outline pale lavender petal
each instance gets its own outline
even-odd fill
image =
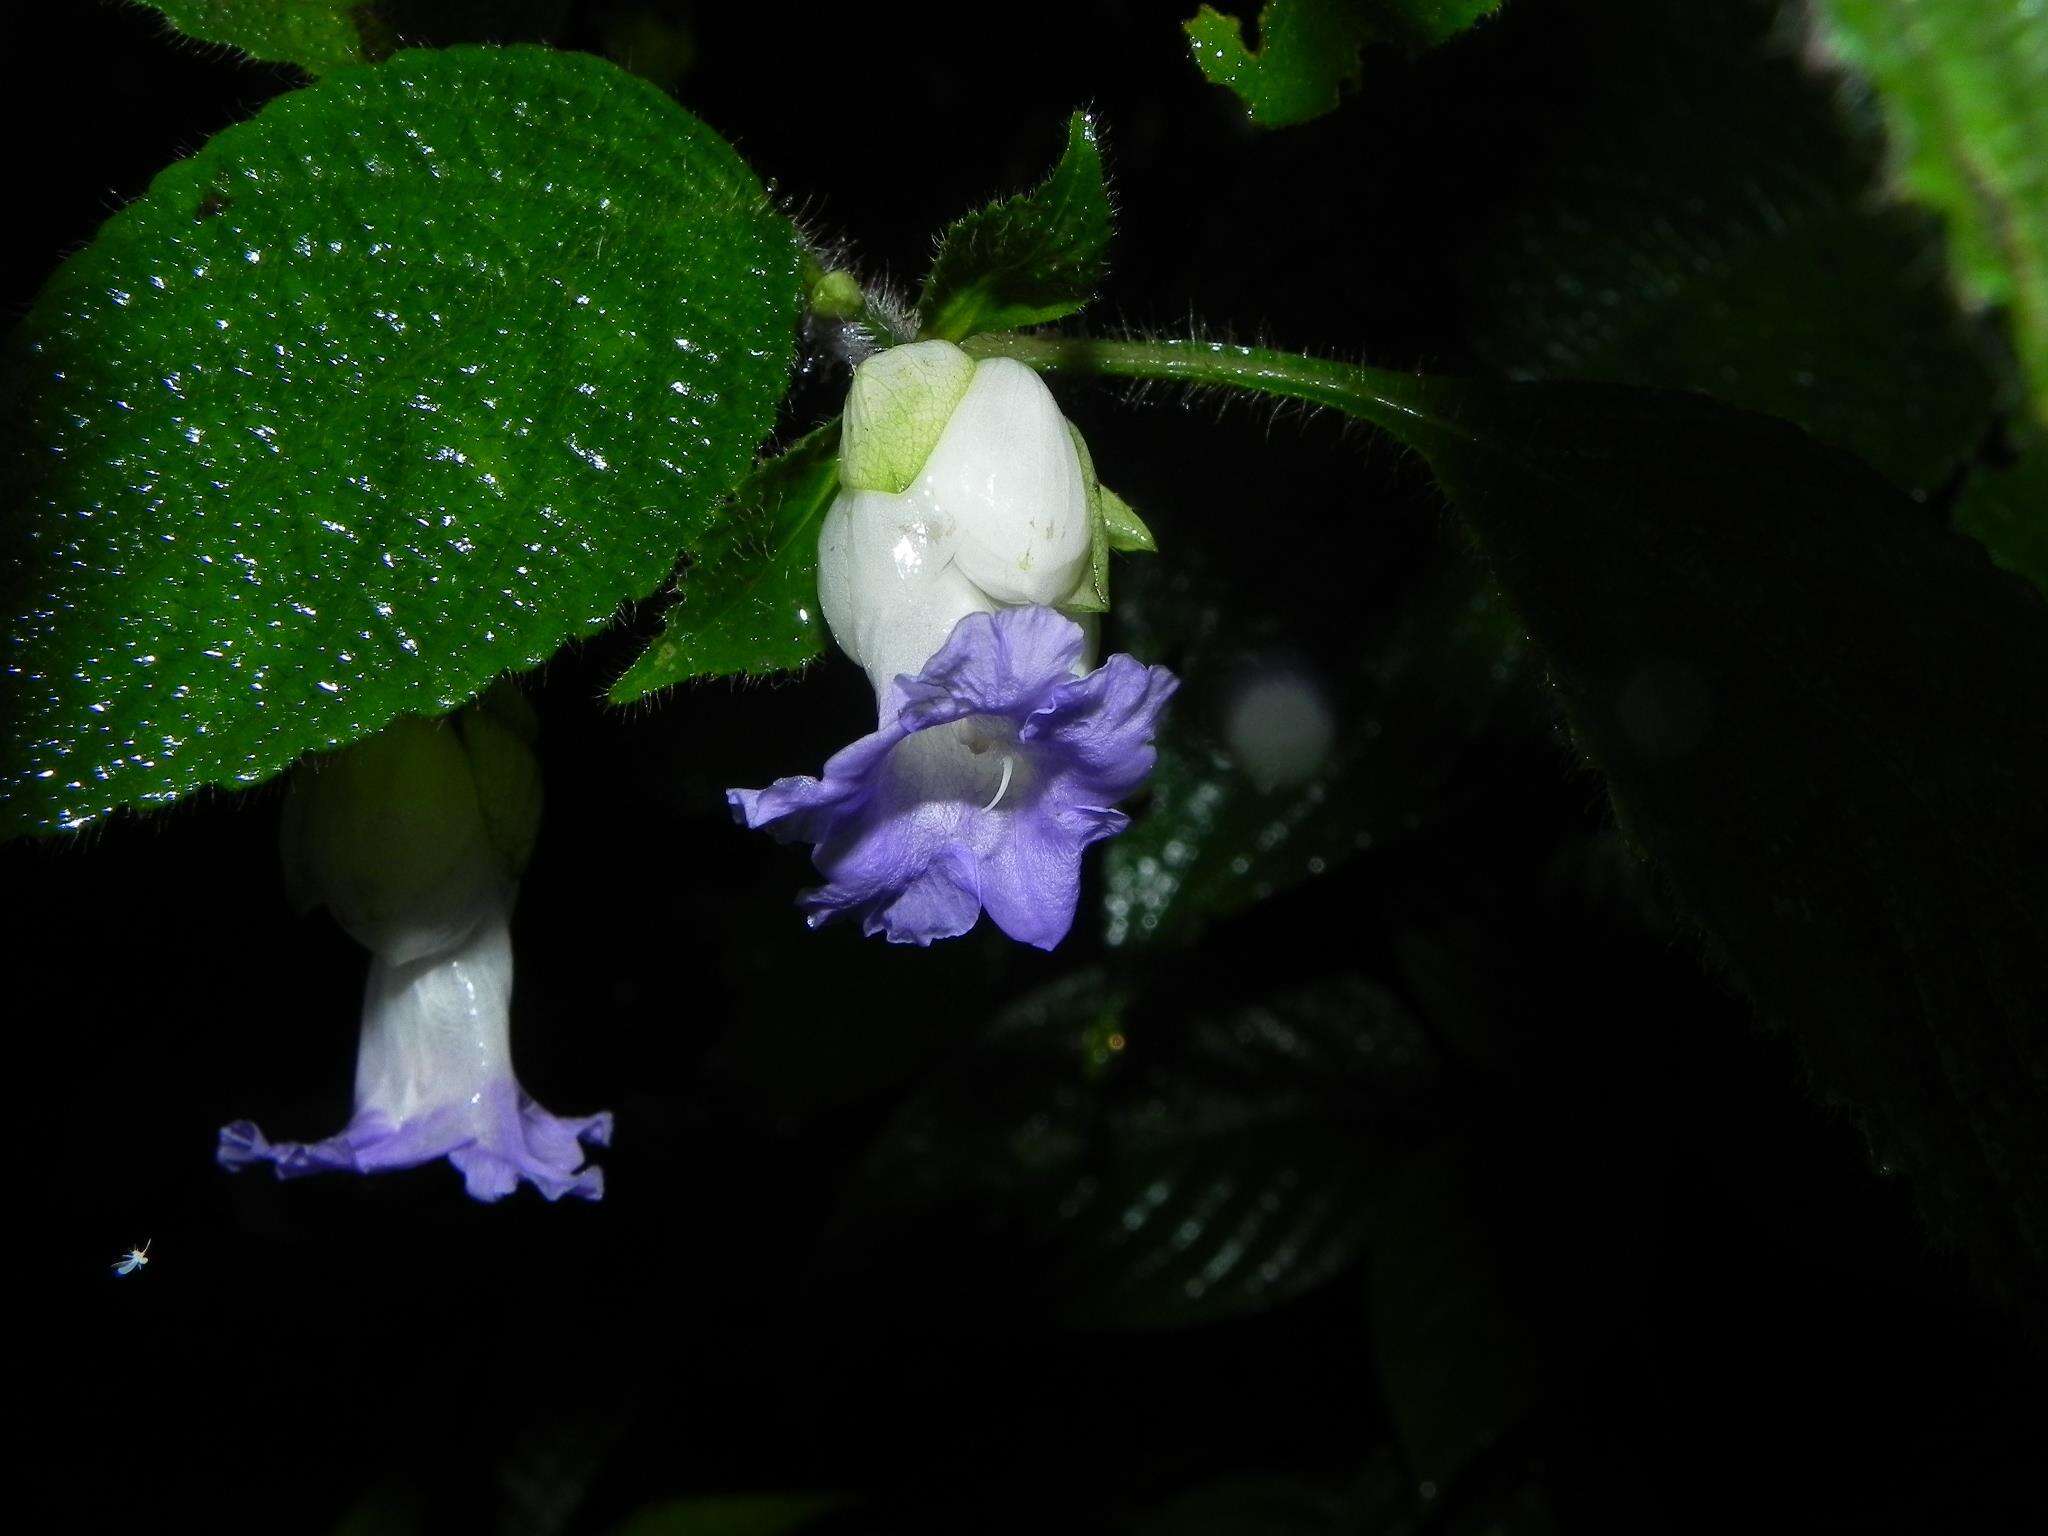
[[[232,1171],[259,1162],[271,1162],[280,1180],[338,1171],[372,1174],[421,1166],[444,1157],[462,1173],[470,1196],[490,1202],[512,1192],[523,1177],[551,1201],[569,1193],[594,1200],[603,1194],[602,1169],[585,1165],[579,1142],[608,1145],[612,1128],[611,1116],[555,1117],[513,1084],[486,1091],[480,1104],[446,1105],[396,1123],[378,1111],[360,1112],[340,1134],[312,1143],[270,1143],[250,1121],[235,1122],[220,1131],[217,1160]]]
[[[1042,744],[1069,773],[1112,801],[1132,792],[1148,777],[1157,760],[1152,742],[1162,710],[1179,687],[1178,679],[1164,667],[1146,666],[1127,655],[1114,655],[1092,674],[1063,683],[1042,709],[1022,724],[1021,740]]]
[[[1080,627],[1048,607],[1033,607],[970,615],[958,622],[943,648],[932,657],[918,677],[897,680],[906,701],[900,717],[909,730],[918,730],[977,713],[1021,719],[1040,708],[1057,685],[1069,681],[1085,641]]]
[[[992,920],[1012,939],[1049,951],[1069,932],[1078,904],[1081,854],[1089,843],[1114,834],[1128,824],[1125,816],[1114,811],[1058,818],[1035,808],[1014,816],[1002,835],[979,860],[980,899]]]
[[[1138,786],[1154,765],[1152,737],[1176,679],[1121,655],[1083,678],[1071,676],[1085,640],[1079,626],[1048,608],[1022,608],[966,616],[919,676],[897,679],[894,719],[834,756],[821,779],[786,778],[761,791],[731,790],[728,798],[740,820],[789,840],[809,841],[825,884],[799,898],[813,927],[838,916],[858,917],[866,933],[921,945],[968,931],[983,909],[1011,937],[1049,950],[1069,931],[1078,901],[1079,865],[1087,845],[1124,829],[1128,820],[1110,806]]]
[[[945,848],[933,859],[894,885],[853,885],[836,881],[803,894],[798,903],[813,927],[839,915],[859,916],[865,935],[883,934],[889,942],[925,946],[937,939],[956,937],[971,929],[982,910],[974,859],[970,851],[956,845]]]
[[[428,957],[396,964],[380,953],[373,961],[367,985],[357,1063],[355,1113],[340,1134],[313,1143],[271,1143],[248,1121],[221,1130],[216,1158],[230,1170],[268,1161],[281,1179],[334,1170],[367,1174],[413,1167],[445,1158],[460,1171],[473,1198],[496,1201],[526,1180],[552,1201],[568,1194],[595,1199],[604,1191],[601,1170],[584,1166],[582,1143],[608,1144],[611,1116],[556,1117],[536,1103],[517,1082],[510,1059],[509,1010],[512,976],[508,890],[494,898],[469,933]]]
[[[877,772],[908,732],[894,721],[852,743],[827,760],[823,777],[787,776],[760,790],[734,789],[727,791],[728,803],[740,823],[751,829],[767,830],[780,841],[821,842],[858,803],[873,792]]]

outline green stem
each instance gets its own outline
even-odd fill
[[[1423,378],[1265,348],[1189,340],[1125,341],[1001,333],[973,336],[961,344],[973,357],[1012,357],[1039,369],[1121,378],[1176,380],[1196,385],[1217,386],[1326,406],[1386,427],[1404,437],[1416,422],[1443,426],[1442,414],[1431,408],[1431,383]]]

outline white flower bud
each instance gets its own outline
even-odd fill
[[[819,593],[825,619],[840,647],[866,670],[881,702],[897,675],[918,673],[965,615],[1020,604],[1066,605],[1088,575],[1095,530],[1088,480],[1070,427],[1035,371],[1010,359],[975,362],[949,342],[928,342],[891,349],[861,364],[849,396],[842,440],[841,491],[820,529]]]
[[[955,558],[975,584],[1000,603],[1058,605],[1074,591],[1087,565],[1092,544],[1087,488],[1068,427],[1048,389],[1032,368],[1009,358],[983,361],[911,490],[957,521],[959,542]]]

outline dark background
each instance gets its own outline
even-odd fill
[[[221,1529],[603,1532],[672,1497],[830,1494],[818,1531],[1250,1531],[2042,1528],[2048,1373],[2013,1318],[1982,1297],[1842,1111],[1808,1091],[1795,1052],[1722,987],[1617,836],[1527,654],[1496,616],[1448,648],[1417,592],[1493,613],[1424,473],[1383,443],[1325,420],[1066,385],[1062,401],[1165,552],[1121,565],[1111,640],[1189,677],[1169,737],[1194,762],[1244,670],[1284,663],[1320,680],[1353,738],[1324,784],[1348,852],[1169,913],[1156,935],[1106,944],[1099,858],[1072,939],[1048,957],[987,931],[925,953],[803,928],[790,906],[805,862],[729,825],[719,790],[807,770],[864,726],[865,682],[836,660],[796,686],[704,685],[625,713],[597,703],[655,617],[562,655],[535,680],[549,808],[515,921],[521,1077],[554,1110],[618,1112],[602,1204],[471,1203],[445,1165],[373,1180],[228,1177],[211,1162],[216,1127],[246,1115],[280,1137],[326,1135],[345,1119],[364,956],[325,918],[293,919],[277,876],[275,787],[1,854],[17,1171],[31,1215],[18,1225],[15,1396],[31,1413],[30,1506],[75,1528],[194,1515]],[[946,220],[1044,173],[1075,105],[1100,113],[1122,213],[1115,274],[1091,324],[1231,333],[1435,371],[1588,372],[1715,388],[1861,447],[1940,515],[1962,462],[1996,447],[1995,344],[1946,308],[1928,231],[1872,206],[1878,151],[1858,110],[1767,8],[1509,1],[1501,21],[1424,60],[1374,47],[1355,97],[1319,124],[1261,135],[1191,68],[1168,5],[947,22],[761,5],[566,6],[555,36],[658,74],[868,276],[912,286]],[[83,4],[0,21],[14,230],[0,309],[18,316],[47,272],[158,169],[295,81],[166,37],[143,11]],[[1695,284],[1670,309],[1597,273],[1659,217]],[[845,378],[821,349],[787,427],[827,414]],[[1820,246],[1748,258],[1771,207]],[[151,1268],[114,1282],[107,1261],[148,1237]],[[671,1510],[662,1531],[760,1530]],[[1249,826],[1287,810],[1238,789]],[[1163,1215],[1121,1222],[1160,1187]]]

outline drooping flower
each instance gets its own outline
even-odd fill
[[[878,703],[878,729],[832,757],[822,779],[785,778],[766,789],[728,792],[737,818],[787,841],[809,841],[826,883],[799,899],[814,927],[839,914],[858,916],[866,932],[921,945],[965,932],[984,910],[1010,936],[1049,950],[1067,934],[1075,911],[1083,850],[1128,824],[1114,806],[1150,774],[1158,715],[1177,684],[1168,672],[1120,655],[1092,671],[1097,616],[1106,605],[1107,549],[1151,547],[1135,515],[1098,485],[1085,446],[1034,371],[1010,359],[974,360],[948,342],[921,342],[877,354],[857,370],[842,432],[841,489],[820,530],[820,607],[839,647],[867,672]],[[1114,532],[1104,509],[1112,502],[1120,515]]]
[[[513,696],[501,693],[452,721],[400,720],[384,733],[300,774],[287,807],[287,861],[313,901],[326,903],[345,928],[372,952],[358,1047],[354,1113],[341,1133],[313,1142],[271,1142],[249,1121],[234,1122],[220,1131],[217,1159],[230,1170],[268,1161],[281,1179],[334,1170],[370,1173],[412,1167],[446,1157],[477,1200],[497,1200],[526,1180],[548,1198],[602,1196],[602,1170],[584,1163],[583,1144],[608,1144],[611,1116],[557,1117],[532,1100],[514,1075],[508,1034],[513,962],[508,920],[538,811],[537,782]]]
[[[422,959],[397,965],[380,955],[373,960],[365,997],[352,1119],[340,1133],[315,1142],[272,1143],[248,1120],[227,1125],[220,1133],[218,1159],[230,1169],[268,1161],[284,1179],[324,1171],[379,1172],[413,1167],[445,1157],[461,1173],[471,1196],[489,1202],[511,1193],[524,1178],[551,1200],[569,1194],[598,1199],[603,1193],[602,1169],[585,1165],[582,1144],[608,1145],[612,1122],[608,1112],[580,1118],[553,1116],[526,1093],[513,1074],[509,1044],[509,1007],[512,973],[508,904],[494,903],[462,941]]]
[[[1077,677],[1085,640],[1079,625],[1042,605],[967,615],[918,674],[895,679],[879,729],[835,754],[821,778],[785,777],[764,790],[729,791],[729,801],[745,825],[814,844],[814,861],[827,882],[799,899],[813,927],[843,913],[894,942],[922,944],[967,932],[983,910],[1012,938],[1050,950],[1067,934],[1076,910],[1082,851],[1129,824],[1114,804],[1141,785],[1156,761],[1152,740],[1161,711],[1178,684],[1167,670],[1120,655]]]

